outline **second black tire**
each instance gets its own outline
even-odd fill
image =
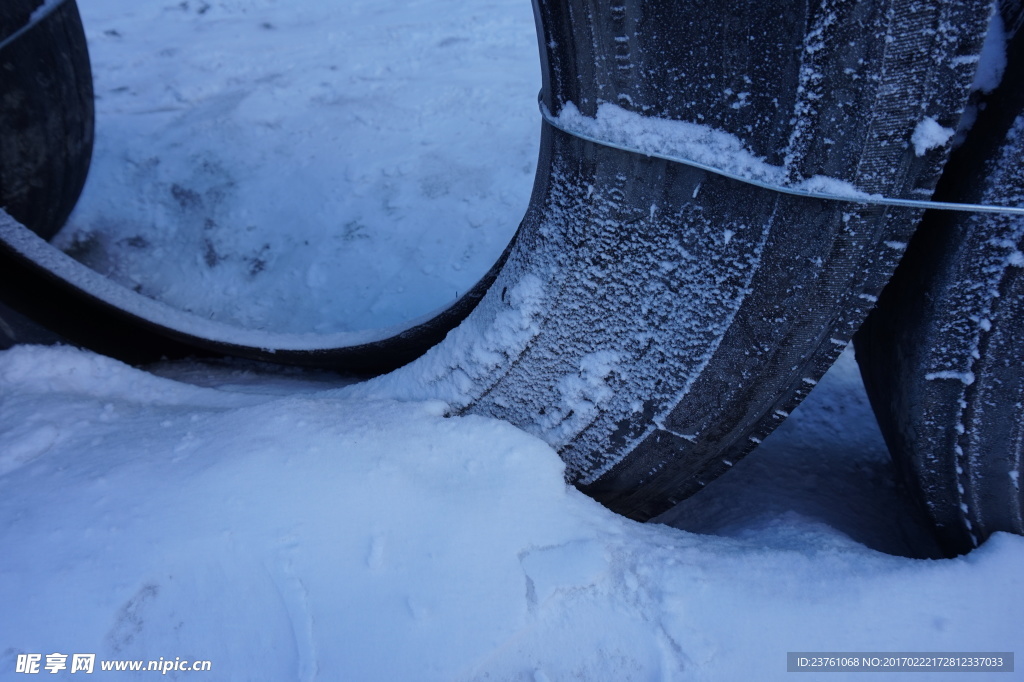
[[[869,395],[896,464],[948,555],[967,553],[996,531],[1024,534],[1024,493],[1020,478],[1024,462],[1024,216],[1012,215],[929,212],[878,306],[856,338],[857,353]],[[995,27],[997,44],[1017,32],[1006,44],[1006,67],[1000,87],[977,101],[978,118],[941,179],[939,192],[944,200],[1024,207],[1024,45],[1024,2],[1003,2],[1004,20]]]

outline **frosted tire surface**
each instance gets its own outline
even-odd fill
[[[967,552],[997,530],[1024,534],[1024,501],[1019,480],[1024,447],[1024,219],[1009,216],[929,213],[892,281],[856,339],[858,358],[870,398],[897,466],[950,556]],[[1008,65],[999,88],[979,101],[981,111],[964,145],[953,155],[938,191],[951,200],[1024,206],[1024,95],[1024,31],[1019,30],[1008,44]],[[1024,17],[1020,3],[1003,3],[1006,27],[1019,27]]]
[[[635,519],[649,519],[696,491],[754,448],[802,399],[848,343],[893,271],[921,212],[784,196],[674,163],[592,144],[546,125],[534,197],[505,267],[477,309],[445,342],[399,374],[413,397],[441,397],[459,412],[507,419],[556,446],[566,464],[568,480],[609,507]],[[536,4],[544,75],[543,103],[556,117],[570,103],[592,118],[604,102],[644,116],[697,123],[739,138],[748,149],[796,179],[824,175],[851,183],[863,191],[905,198],[930,197],[947,157],[948,144],[918,151],[910,140],[923,119],[955,129],[967,99],[989,12],[989,2],[940,3],[863,1],[680,3],[670,0],[600,2],[541,0]]]
[[[4,0],[0,9],[0,44],[12,39],[0,52],[0,205],[16,219],[44,238],[52,237],[65,222],[80,194],[87,175],[92,151],[94,118],[91,73],[80,20],[75,2],[67,2],[15,38],[19,31],[30,24],[30,17],[41,3],[37,0]]]
[[[610,507],[635,519],[650,518],[703,486],[756,446],[808,392],[846,345],[892,272],[919,220],[920,212],[784,196],[692,168],[584,141],[545,125],[531,205],[506,255],[472,293],[438,317],[386,339],[344,347],[291,347],[204,336],[172,322],[180,316],[128,291],[114,292],[65,257],[25,239],[16,221],[0,212],[0,291],[12,305],[86,345],[132,361],[204,351],[371,372],[397,367],[433,345],[427,355],[379,382],[393,382],[407,398],[445,399],[456,413],[486,415],[508,420],[554,444],[566,462],[569,480]],[[535,5],[547,110],[557,116],[571,103],[585,116],[596,116],[603,103],[646,117],[689,122],[734,140],[794,181],[824,175],[871,193],[918,199],[930,196],[947,158],[948,144],[917,150],[911,140],[922,121],[955,129],[967,100],[988,17],[989,1],[847,0],[729,2],[538,0]],[[85,49],[80,30],[68,38]]]

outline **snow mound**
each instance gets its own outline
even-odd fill
[[[563,484],[563,464],[546,444],[506,424],[481,417],[446,418],[443,402],[348,401],[337,391],[261,395],[210,382],[207,388],[175,382],[79,350],[23,347],[0,354],[0,434],[6,466],[0,477],[0,602],[6,605],[0,624],[0,671],[13,671],[18,653],[96,653],[99,659],[208,659],[220,679],[376,680],[535,679],[784,679],[787,650],[1012,651],[1019,643],[1017,621],[1024,598],[1024,539],[999,534],[967,558],[948,561],[911,561],[874,552],[820,523],[785,514],[742,537],[714,537],[624,520]]]

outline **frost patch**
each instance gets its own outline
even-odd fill
[[[535,275],[526,275],[513,286],[503,290],[502,296],[489,299],[478,307],[476,315],[448,334],[446,342],[433,348],[415,363],[370,381],[346,387],[344,394],[354,399],[386,398],[405,400],[439,399],[455,406],[463,406],[474,398],[474,392],[487,382],[480,377],[519,354],[540,331],[538,320],[547,305],[544,284]]]
[[[963,372],[953,371],[939,371],[925,374],[925,380],[930,381],[948,379],[961,381],[965,385],[972,385],[975,380],[975,376],[973,372],[967,371]]]
[[[599,406],[613,398],[616,392],[607,382],[608,377],[614,372],[618,371],[622,356],[616,351],[601,351],[585,355],[580,361],[578,373],[565,376],[558,382],[558,388],[561,398],[561,404],[559,408],[549,410],[538,419],[538,423],[542,428],[554,431],[572,430],[574,424],[580,420],[590,420],[596,413]]]
[[[564,378],[561,383],[563,396],[569,408],[578,411],[585,411],[586,403],[597,405],[613,397],[615,391],[605,382],[609,375],[616,370],[621,358],[619,353],[612,351],[601,351],[584,356],[580,362],[580,371],[578,375]]]
[[[825,176],[815,176],[792,181],[785,167],[772,165],[749,150],[741,139],[729,133],[709,126],[683,121],[644,116],[609,103],[599,104],[595,119],[584,116],[572,102],[567,102],[557,117],[552,117],[558,127],[568,132],[613,146],[659,156],[709,169],[722,174],[756,184],[788,188],[810,193],[823,193],[851,199],[862,199],[869,196],[848,182]]]
[[[942,126],[933,118],[927,117],[918,123],[911,138],[917,157],[922,156],[931,149],[939,148],[945,145],[955,133],[953,129]]]

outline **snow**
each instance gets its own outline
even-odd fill
[[[399,325],[450,303],[483,275],[506,246],[529,202],[541,127],[534,103],[541,82],[530,4],[508,0],[438,0],[404,3],[243,0],[128,3],[121,0],[90,0],[80,3],[89,40],[97,91],[97,140],[94,164],[82,200],[55,244],[116,282],[167,304],[234,327],[294,334],[348,332]]]
[[[32,13],[29,18],[30,23],[34,23],[42,19],[55,9],[64,3],[67,0],[44,0]]]
[[[77,349],[21,346],[0,354],[0,430],[5,444],[0,490],[0,525],[6,550],[0,561],[0,602],[8,605],[0,622],[0,670],[10,673],[20,653],[96,653],[99,660],[209,660],[218,679],[431,680],[474,679],[785,679],[786,651],[1013,651],[1020,643],[1017,619],[1024,597],[1024,540],[999,533],[968,557],[941,561],[900,558],[868,546],[897,550],[914,529],[894,487],[849,356],[761,449],[675,512],[677,527],[637,523],[618,517],[564,484],[562,462],[546,444],[506,424],[482,417],[445,417],[445,404],[352,400],[335,376],[233,363],[169,363],[143,371]]]
[[[136,368],[72,347],[19,346],[0,354],[0,680],[14,676],[19,654],[94,653],[102,660],[210,660],[213,680],[783,680],[788,651],[1013,651],[1021,646],[1024,539],[998,533],[967,557],[934,561],[935,548],[896,482],[850,352],[829,372],[773,435],[706,489],[649,525],[620,518],[564,484],[564,464],[546,443],[497,419],[448,416],[474,379],[450,375],[448,352],[472,354],[482,369],[531,340],[547,294],[543,282],[527,276],[505,294],[512,305],[488,322],[488,338],[462,328],[415,369],[357,385],[338,375],[234,361],[183,361]],[[248,0],[166,3],[82,0],[100,97],[96,161],[83,200],[58,243],[105,274],[160,300],[256,333],[351,333],[405,322],[472,284],[504,246],[527,200],[537,135],[535,42],[528,5],[508,0],[391,3]],[[586,354],[577,375],[555,387],[573,407],[603,399],[609,374],[628,370],[613,351]],[[752,172],[777,173],[732,141],[693,128]]]
[[[998,2],[994,2],[986,36],[978,63],[978,68],[972,86],[972,90],[979,91],[984,94],[988,94],[995,90],[1001,81],[1007,62],[1006,50],[1010,35],[1007,31],[1000,12]]]
[[[545,111],[547,118],[560,129],[584,138],[641,153],[682,162],[750,183],[771,188],[787,188],[803,194],[851,200],[881,198],[862,192],[845,180],[823,176],[793,179],[787,167],[773,165],[750,151],[744,141],[734,135],[707,125],[642,115],[610,103],[599,103],[595,118],[584,116],[573,102],[567,102],[556,117]]]
[[[926,117],[917,124],[911,138],[911,142],[914,147],[915,154],[920,157],[932,149],[939,148],[946,144],[955,134],[954,130],[940,125],[934,118]]]
[[[51,272],[98,299],[138,317],[200,338],[260,348],[303,350],[351,346],[392,337],[434,316],[433,311],[390,326],[379,326],[353,331],[336,331],[318,334],[311,331],[291,333],[278,331],[275,326],[269,329],[244,327],[217,319],[202,317],[159,300],[142,296],[54,248],[5,214],[0,214],[0,232],[6,244],[33,261],[44,265]],[[171,260],[168,267],[151,271],[166,276],[168,270],[176,270],[181,261]]]
[[[925,374],[925,380],[929,381],[940,380],[956,380],[968,386],[974,383],[975,379],[973,372],[964,372],[944,370],[941,371],[929,372]]]

